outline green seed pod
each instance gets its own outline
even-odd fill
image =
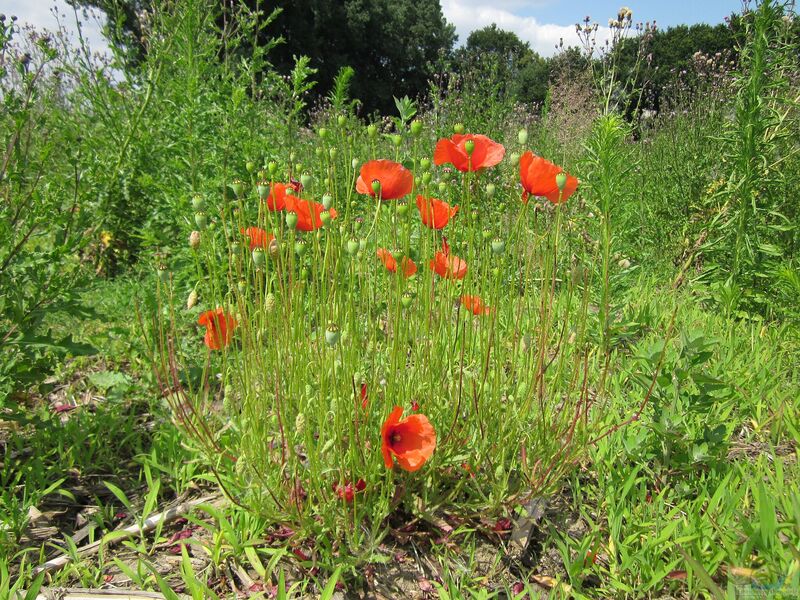
[[[401,297],[401,305],[405,308],[409,308],[413,302],[414,298],[413,294],[409,292],[404,292]]]
[[[294,229],[296,227],[298,219],[298,215],[293,212],[287,212],[285,219],[287,225],[290,229]]]
[[[258,268],[263,267],[266,261],[266,257],[264,251],[260,248],[255,248],[252,252],[252,257],[254,265]]]
[[[402,136],[397,134],[395,134],[391,136],[392,143],[393,143],[395,147],[399,147],[402,143]]]
[[[315,148],[315,155],[317,158],[321,158],[324,152],[324,149],[320,146],[319,146]]]
[[[247,281],[243,279],[240,279],[237,283],[237,289],[240,295],[244,295],[246,293],[247,289]]]
[[[322,203],[323,207],[325,210],[329,210],[332,205],[333,199],[332,195],[328,193],[327,193],[322,196]]]
[[[306,248],[306,243],[301,240],[297,240],[294,245],[294,247],[295,251],[298,256],[302,256],[305,254]]]
[[[496,186],[492,183],[490,183],[486,185],[485,191],[487,198],[492,198],[494,195],[496,191]]]
[[[245,166],[246,166],[246,170],[250,173],[254,172],[256,168],[256,164],[252,161],[248,161]]]
[[[303,188],[308,188],[312,183],[313,179],[311,175],[307,173],[303,173],[300,178],[301,186],[302,184]]]
[[[266,295],[264,303],[264,307],[267,313],[271,313],[275,310],[276,304],[276,296],[271,292]]]
[[[340,127],[345,125],[346,121],[346,119],[344,115],[339,115],[337,118],[337,122]]]
[[[267,178],[267,173],[263,168],[258,171],[257,176],[258,180],[264,182]]]
[[[157,270],[157,274],[160,281],[165,283],[169,281],[169,271],[167,265],[162,263],[158,265]]]
[[[367,133],[370,138],[374,138],[377,134],[377,126],[374,124],[370,124],[367,128]]]
[[[329,149],[329,156],[331,160],[335,160],[335,159],[337,155],[337,149],[334,147],[333,147]]]
[[[397,206],[397,212],[400,217],[405,217],[408,213],[409,207],[407,203],[405,202],[399,202]]]
[[[503,253],[505,248],[505,241],[499,238],[494,238],[491,243],[491,247],[492,251],[495,255],[499,255]]]
[[[420,164],[421,168],[425,171],[429,170],[431,166],[431,162],[428,158],[424,158],[420,160]]]
[[[363,251],[366,249],[367,243],[366,239],[362,239],[359,239],[359,251]]]
[[[519,130],[518,135],[518,141],[520,145],[524,146],[527,142],[528,138],[528,134],[527,129],[523,128]]]
[[[446,182],[440,182],[438,185],[438,190],[440,194],[444,194],[445,193],[447,189],[447,185]]]
[[[422,122],[418,120],[413,120],[410,125],[410,130],[412,134],[416,137],[420,135],[422,131]]]
[[[348,255],[353,256],[358,252],[359,248],[359,243],[357,239],[351,238],[346,242],[345,249]]]
[[[238,241],[233,241],[230,246],[231,252],[234,256],[238,255],[241,247]]]
[[[510,155],[510,159],[513,166],[517,166],[519,162],[520,158],[520,157],[518,153],[513,153]]]
[[[257,185],[257,191],[259,196],[262,200],[268,198],[270,191],[270,187],[268,182],[261,180]]]
[[[470,156],[473,154],[475,147],[475,143],[474,141],[470,139],[465,142],[464,149],[468,156]]]
[[[201,231],[205,230],[208,224],[207,217],[205,213],[201,211],[195,213],[194,220],[195,218],[195,223],[199,230]]]
[[[352,169],[355,171],[358,167],[359,165],[359,161],[357,158],[353,158],[351,162]]]
[[[340,333],[339,329],[335,324],[331,323],[328,327],[325,332],[325,339],[327,344],[331,347],[335,346],[338,342],[340,338]]]
[[[376,179],[371,182],[371,187],[373,191],[374,194],[379,195],[381,190],[381,184],[379,180]]]
[[[195,211],[204,211],[206,208],[206,204],[204,198],[198,194],[195,194],[192,198],[191,202],[192,206]]]
[[[237,197],[241,197],[244,190],[244,185],[242,181],[236,178],[230,185],[231,189],[233,190]]]
[[[427,186],[430,182],[432,178],[432,174],[428,171],[427,171],[423,173],[422,178],[422,183]]]
[[[562,171],[556,175],[556,184],[559,190],[563,191],[566,185],[567,181],[567,174]]]
[[[328,138],[328,134],[329,134],[328,130],[325,128],[320,128],[319,133],[320,138],[323,139],[323,140]]]
[[[482,232],[482,237],[484,241],[486,241],[490,239],[491,235],[491,231],[488,229],[483,229]]]
[[[456,123],[453,128],[454,133],[457,134],[463,134],[465,130],[465,126],[461,123]]]
[[[274,161],[270,161],[267,166],[270,175],[274,175],[277,169],[277,165]]]
[[[320,213],[320,219],[322,224],[326,226],[329,226],[332,220],[332,219],[331,215],[329,211],[325,210]]]

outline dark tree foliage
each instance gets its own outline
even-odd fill
[[[492,77],[498,84],[498,92],[516,101],[530,103],[542,103],[546,97],[550,70],[548,61],[532,50],[527,42],[523,42],[515,33],[500,29],[494,23],[470,34],[464,47],[455,52],[455,67],[457,71],[477,70],[483,73],[485,77]]]
[[[424,94],[435,64],[443,57],[448,57],[456,40],[455,28],[445,20],[438,0],[244,0],[250,10],[260,10],[265,16],[277,8],[280,12],[274,21],[261,30],[256,43],[265,44],[279,37],[283,41],[269,52],[268,59],[279,73],[288,74],[295,63],[295,57],[306,55],[311,58],[311,67],[317,69],[315,93],[323,96],[331,89],[335,76],[342,67],[349,66],[356,69],[350,92],[352,96],[363,101],[363,111],[394,112],[393,96],[417,96]],[[125,51],[130,67],[136,67],[142,54],[140,15],[158,0],[71,0],[78,4],[102,9],[108,16],[110,38],[114,44]],[[221,0],[226,7],[231,3]]]

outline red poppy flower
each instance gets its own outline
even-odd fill
[[[198,324],[206,327],[206,331],[204,341],[207,347],[212,350],[219,350],[229,345],[233,336],[233,331],[237,325],[236,321],[232,315],[228,314],[221,307],[214,310],[206,311],[199,316]]]
[[[322,227],[321,213],[325,210],[323,204],[313,201],[287,196],[285,203],[286,211],[297,213],[298,219],[295,229],[308,232]],[[336,218],[337,212],[334,207],[328,210],[331,218]]]
[[[269,234],[263,229],[256,227],[248,227],[247,229],[241,228],[241,233],[249,238],[250,242],[249,247],[251,251],[257,248],[266,249],[270,242],[276,238],[273,234]]]
[[[345,481],[343,485],[336,483],[333,484],[333,491],[342,499],[349,503],[353,502],[356,493],[363,491],[366,487],[366,483],[363,479],[359,479],[355,484],[349,481]]]
[[[368,392],[368,388],[367,383],[362,383],[360,388],[361,404],[362,410],[366,410],[369,401]]]
[[[480,297],[476,295],[462,295],[460,298],[460,302],[463,307],[475,315],[485,315],[491,313],[491,308],[485,305]]]
[[[504,158],[505,150],[503,145],[495,142],[486,136],[479,134],[457,134],[449,138],[443,138],[438,141],[434,153],[434,164],[439,165],[450,163],[461,172],[476,171],[497,165]],[[467,141],[471,141],[474,145],[472,155],[468,154],[466,148]]]
[[[436,253],[434,260],[430,260],[430,268],[436,272],[441,278],[463,279],[467,273],[467,263],[462,259],[451,254],[446,239],[443,239],[442,246],[443,250]]]
[[[286,201],[287,197],[286,190],[290,188],[296,191],[298,191],[294,184],[275,183],[272,187],[269,195],[266,200],[266,205],[270,211],[281,211],[286,209]]]
[[[380,200],[387,200],[399,199],[411,192],[413,185],[413,173],[400,164],[389,160],[381,159],[367,162],[362,165],[356,184],[356,190],[362,194],[367,194],[373,197],[377,195],[372,187],[372,183],[377,180],[380,184]]]
[[[382,427],[382,452],[386,468],[392,468],[394,456],[402,469],[409,471],[415,471],[421,468],[427,460],[431,457],[436,446],[436,432],[426,416],[419,414],[412,415],[403,420],[399,420],[403,412],[403,408],[396,405]]]
[[[526,203],[529,195],[544,197],[553,203],[565,202],[576,191],[579,182],[576,178],[567,174],[567,178],[563,193],[559,191],[556,181],[556,176],[560,173],[565,172],[563,168],[527,150],[520,159],[520,179],[524,189],[522,200]]]
[[[455,216],[459,209],[458,205],[451,207],[445,202],[435,198],[418,195],[416,200],[423,224],[430,228],[439,230],[445,227],[451,218]]]
[[[377,256],[383,263],[387,270],[393,273],[397,273],[397,261],[389,251],[383,248],[379,248],[377,251]],[[409,257],[403,257],[401,263],[402,273],[404,277],[409,277],[417,272],[417,266]]]

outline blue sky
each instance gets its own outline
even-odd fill
[[[440,0],[445,17],[456,26],[460,43],[464,42],[471,31],[495,23],[501,28],[513,31],[539,53],[546,56],[552,55],[559,40],[563,38],[566,45],[577,43],[574,25],[588,15],[604,26],[623,4],[632,9],[634,21],[656,21],[662,27],[683,23],[691,24],[701,22],[716,24],[732,12],[741,10],[742,0],[536,0]],[[0,0],[0,11],[8,15],[17,15],[21,21],[40,27],[55,28],[55,19],[51,13],[54,6],[67,17],[61,21],[73,29],[74,16],[64,0]],[[96,50],[104,47],[98,21],[89,19],[85,31]],[[609,30],[602,26],[598,33],[598,41],[602,42]]]

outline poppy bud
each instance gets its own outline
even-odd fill
[[[394,147],[399,147],[402,143],[402,136],[398,135],[399,134],[395,134],[391,136],[392,143],[396,146]]]
[[[408,213],[408,205],[406,202],[402,202],[397,204],[397,212],[400,217],[405,217]]]
[[[191,202],[192,206],[195,211],[204,211],[206,207],[205,201],[204,201],[203,197],[196,193],[192,198]]]
[[[267,313],[271,313],[274,311],[276,304],[276,299],[274,294],[271,292],[265,297],[264,306]]]
[[[513,166],[517,166],[519,162],[520,158],[520,157],[518,153],[513,153],[510,155],[510,159]]]
[[[277,167],[277,165],[274,161],[270,161],[267,166],[270,175],[274,175],[276,171]]]
[[[231,188],[238,197],[241,197],[242,193],[244,189],[244,185],[242,181],[236,178],[230,185]]]
[[[381,184],[379,180],[376,179],[372,181],[371,186],[372,189],[374,194],[379,195],[381,190]]]
[[[355,171],[358,167],[359,165],[359,161],[357,158],[353,158],[351,162],[352,169]]]
[[[331,347],[335,346],[338,342],[340,338],[340,333],[339,329],[335,324],[331,323],[328,327],[325,332],[325,339],[327,344]]]
[[[461,123],[456,123],[453,128],[455,134],[463,134],[465,129],[465,126]]]
[[[303,173],[300,178],[301,186],[302,184],[303,188],[308,188],[311,184],[313,180],[313,179],[311,175],[307,173]]]
[[[289,228],[294,229],[297,224],[298,220],[298,215],[293,212],[287,212],[285,219],[286,223]]]
[[[419,136],[422,131],[422,125],[421,121],[417,120],[413,120],[410,125],[410,130],[413,136]]]
[[[268,248],[268,252],[271,259],[276,260],[278,257],[280,248],[277,239],[272,239],[269,244]]]
[[[254,172],[256,167],[255,163],[252,161],[248,161],[245,166],[246,166],[246,170],[250,173]]]
[[[337,122],[340,127],[346,124],[346,119],[344,115],[339,115],[337,118]]]
[[[487,198],[492,198],[494,195],[496,190],[496,186],[492,183],[490,183],[486,185],[485,191]]]
[[[329,149],[329,155],[332,160],[333,160],[336,158],[337,154],[337,149],[334,147],[333,147]]]
[[[377,132],[377,126],[373,124],[370,124],[367,128],[367,133],[370,138],[374,138],[376,136]]]
[[[404,308],[409,308],[411,305],[413,301],[414,297],[410,292],[404,292],[401,297],[401,303]]]
[[[260,181],[257,185],[257,191],[259,196],[262,200],[268,198],[270,191],[270,187],[267,181]]]
[[[528,130],[523,128],[519,130],[518,135],[518,140],[519,144],[523,146],[527,143],[528,137]]]
[[[467,155],[470,156],[473,154],[475,147],[475,143],[474,141],[470,139],[465,142],[464,148]]]
[[[203,212],[196,212],[194,217],[196,225],[200,231],[206,229],[208,223],[206,214]]]
[[[562,171],[556,175],[556,184],[559,190],[563,191],[566,185],[567,181],[567,174]]]
[[[431,166],[431,162],[428,158],[424,158],[420,160],[420,164],[421,168],[425,171],[429,170]]]
[[[424,172],[422,176],[422,181],[425,185],[429,184],[432,178],[432,174],[429,172]]]
[[[320,138],[323,139],[327,139],[329,131],[325,128],[320,128],[319,133]]]
[[[265,259],[266,259],[264,251],[261,248],[257,248],[252,251],[252,257],[254,265],[258,268],[262,267],[265,263]]]
[[[326,226],[330,224],[332,219],[329,211],[325,210],[320,213],[320,219],[322,224]]]
[[[503,253],[505,248],[505,241],[499,238],[494,238],[491,243],[491,247],[493,254],[499,255]]]
[[[622,268],[622,269],[626,269],[630,268],[631,264],[630,260],[624,258],[618,261],[618,266]]]
[[[332,205],[333,199],[331,195],[327,193],[323,195],[322,199],[322,203],[323,207],[325,210],[329,210]]]
[[[482,237],[484,241],[487,241],[491,236],[491,231],[488,229],[484,229],[482,232]]]
[[[359,244],[358,240],[350,238],[346,243],[345,249],[348,255],[353,256],[358,252],[359,248]]]
[[[446,182],[440,182],[438,185],[438,189],[440,194],[444,194],[445,193],[447,189],[447,185]]]
[[[195,250],[199,247],[201,240],[201,236],[200,232],[195,230],[196,231],[192,231],[189,237],[189,244],[192,249]]]
[[[168,267],[163,263],[158,265],[157,270],[158,277],[160,281],[166,283],[169,279],[169,274]]]
[[[197,303],[198,297],[197,291],[193,289],[190,293],[187,299],[187,310],[189,310],[194,307]]]

